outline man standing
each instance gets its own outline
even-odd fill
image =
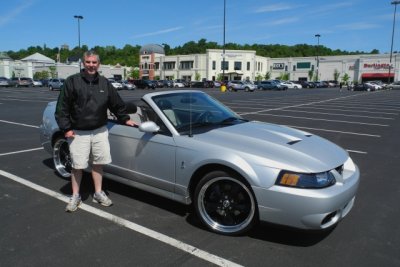
[[[72,195],[68,204],[65,210],[69,212],[75,211],[81,203],[81,199],[79,191],[82,177],[82,170],[89,166],[89,157],[92,161],[92,174],[95,190],[92,200],[105,206],[111,206],[112,202],[104,192],[102,188],[103,165],[110,163],[111,161],[110,147],[108,138],[107,119],[107,108],[117,117],[119,122],[133,127],[135,124],[127,114],[125,104],[117,92],[105,77],[99,75],[98,70],[100,63],[99,55],[92,51],[84,52],[83,58],[84,70],[67,78],[61,91],[58,100],[55,115],[59,127],[63,132],[68,141],[72,160],[71,182],[72,184]]]

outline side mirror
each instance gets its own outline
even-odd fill
[[[161,128],[152,121],[146,121],[139,125],[139,131],[149,133],[154,133],[159,131],[160,129]]]

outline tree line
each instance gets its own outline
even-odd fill
[[[280,57],[308,57],[317,55],[322,56],[348,55],[363,54],[379,54],[379,50],[375,49],[369,52],[359,51],[347,51],[338,49],[334,50],[322,45],[297,44],[292,46],[276,44],[247,44],[225,43],[225,50],[254,50],[258,56],[275,58]],[[137,45],[133,46],[128,44],[122,48],[118,48],[114,46],[104,46],[106,47],[96,46],[90,49],[96,51],[100,56],[102,64],[111,65],[119,64],[123,66],[135,67],[139,67],[139,53],[141,46]],[[37,52],[57,61],[66,62],[68,58],[76,57],[81,57],[84,51],[90,50],[87,45],[82,45],[82,47],[75,47],[72,49],[64,49],[59,47],[53,48],[49,48],[45,46],[33,46],[17,51],[6,51],[8,56],[15,60],[19,60]],[[186,43],[181,46],[171,47],[170,45],[163,43],[164,50],[166,55],[182,55],[206,53],[206,49],[223,49],[223,46],[215,42],[211,42],[201,38],[198,42],[192,41]]]

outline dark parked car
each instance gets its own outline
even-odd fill
[[[305,81],[300,81],[300,85],[301,84],[303,88],[315,88],[316,86],[313,82]]]
[[[365,83],[360,83],[362,84],[358,84],[354,85],[353,90],[354,91],[375,91],[375,87],[367,84]]]
[[[190,83],[190,87],[195,88],[214,88],[215,86],[214,81],[194,81]]]
[[[49,90],[60,89],[61,89],[64,83],[65,79],[57,78],[53,78],[48,81],[48,84]]]
[[[31,78],[23,77],[14,77],[9,80],[10,86],[18,87],[22,87],[22,86],[26,87],[33,86],[33,80]]]
[[[287,90],[287,86],[285,86],[282,84],[275,81],[260,81],[259,83],[258,81],[257,88],[260,90]]]
[[[133,80],[134,85],[139,89],[155,89],[156,87],[156,85],[154,81],[150,80]]]
[[[173,81],[169,80],[159,80],[160,84],[161,82],[163,86],[161,87],[166,88],[172,88],[173,86]]]

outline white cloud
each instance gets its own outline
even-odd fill
[[[171,32],[177,31],[183,29],[183,27],[182,26],[178,26],[180,27],[176,27],[162,30],[159,31],[146,33],[138,35],[133,36],[133,38],[139,38],[143,37],[159,35]]]
[[[259,8],[255,10],[255,13],[259,13],[272,12],[279,11],[288,10],[296,8],[296,6],[292,6],[287,4],[271,4],[273,5],[264,6]]]
[[[360,22],[356,22],[358,23],[353,23],[337,25],[336,27],[341,29],[348,30],[363,30],[379,28],[380,26],[377,24],[368,23]]]
[[[5,25],[11,21],[15,18],[19,16],[18,15],[28,8],[33,4],[33,1],[31,0],[26,0],[28,1],[23,1],[20,5],[16,6],[13,10],[9,11],[6,15],[2,16],[0,16],[0,27]],[[4,12],[4,9],[3,10]]]
[[[274,22],[268,23],[271,25],[278,25],[287,24],[298,21],[298,18],[284,18],[282,19],[272,21]]]

